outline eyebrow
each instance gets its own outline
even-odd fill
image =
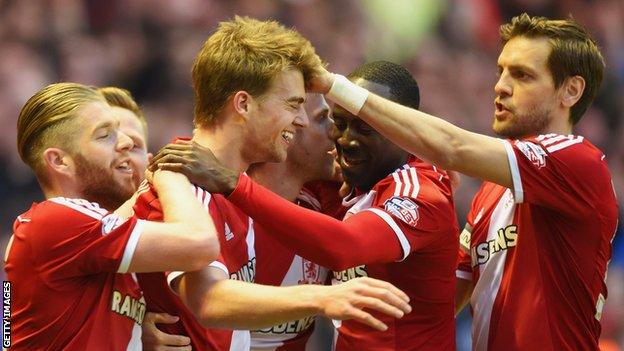
[[[291,102],[295,102],[299,104],[301,104],[305,103],[306,100],[305,97],[299,96],[294,96],[287,99],[286,98],[286,102],[290,103]]]
[[[99,124],[94,128],[93,133],[94,133],[99,130],[105,128],[111,128],[114,124],[114,123],[110,121],[106,121]],[[119,122],[118,122],[115,124],[119,125]]]
[[[511,70],[522,70],[527,71],[530,73],[532,73],[536,71],[532,68],[526,65],[520,64],[511,64],[506,67]],[[499,71],[502,70],[502,65],[498,64],[497,67]]]

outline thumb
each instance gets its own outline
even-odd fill
[[[156,325],[157,323],[162,324],[171,324],[176,323],[179,319],[179,317],[177,316],[170,315],[166,313],[153,313],[153,321]]]

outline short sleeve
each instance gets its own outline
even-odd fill
[[[504,140],[512,175],[514,198],[517,203],[525,202],[546,207],[570,215],[577,216],[591,209],[591,204],[596,194],[600,193],[599,187],[608,186],[610,176],[602,174],[607,170],[602,155],[595,147],[583,142],[583,136],[566,136],[551,134],[529,139],[521,140]]]
[[[22,224],[30,227],[23,229],[29,233],[28,240],[34,255],[43,275],[51,280],[66,278],[103,272],[111,272],[126,273],[142,231],[143,222],[135,217],[124,219],[102,209],[96,204],[77,199],[55,198],[38,205],[41,206],[28,223]]]
[[[381,217],[392,229],[401,245],[403,254],[401,260],[405,259],[410,253],[427,247],[433,243],[443,240],[456,240],[458,230],[451,195],[450,182],[446,173],[413,167],[409,167],[393,173],[391,178],[387,178],[375,187],[378,194],[373,205],[369,210]]]

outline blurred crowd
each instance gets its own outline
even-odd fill
[[[441,117],[470,130],[491,134],[497,55],[499,51],[498,26],[521,12],[555,18],[571,15],[588,28],[602,49],[607,65],[602,89],[595,103],[578,125],[575,133],[583,135],[604,151],[611,166],[616,191],[621,199],[624,192],[624,76],[624,2],[620,0],[395,0],[391,2],[380,0],[232,0],[40,0],[36,1],[0,0],[0,128],[0,236],[3,243],[9,238],[14,217],[42,197],[32,173],[21,162],[16,150],[16,121],[21,107],[30,96],[46,84],[59,81],[72,81],[99,86],[115,85],[129,89],[144,109],[149,122],[149,148],[153,152],[177,135],[189,135],[191,131],[193,96],[190,84],[190,68],[194,57],[209,34],[219,22],[239,14],[262,19],[271,18],[294,27],[310,40],[333,71],[344,74],[367,60],[384,59],[403,64],[414,74],[421,88],[421,110]],[[624,230],[620,228],[620,235],[615,236],[613,256],[608,275],[609,294],[602,321],[602,334],[605,350],[624,350]],[[456,197],[459,221],[463,221],[479,182],[464,176]],[[469,350],[469,318],[463,315],[458,321],[458,350]]]

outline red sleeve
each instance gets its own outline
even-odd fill
[[[410,253],[441,239],[438,233],[457,221],[449,217],[453,208],[451,203],[431,186],[421,186],[417,198],[391,196],[394,191],[392,187],[376,186],[376,191],[368,194],[377,194],[374,202],[368,210],[346,215],[344,222],[297,206],[272,193],[245,176],[241,176],[239,183],[229,199],[267,229],[268,233],[279,236],[281,242],[290,247],[301,256],[336,271],[364,264],[391,262],[405,258]],[[358,209],[353,206],[350,211]]]
[[[96,204],[78,199],[54,198],[39,205],[40,207],[29,221],[21,225],[28,225],[29,242],[44,277],[52,280],[79,276],[102,272],[113,272],[126,273],[141,233],[143,222],[134,217],[127,220],[121,218],[100,208]]]
[[[593,205],[604,191],[611,188],[610,177],[605,163],[603,154],[589,143],[585,142],[581,136],[566,136],[550,134],[524,140],[505,141],[513,182],[514,198],[517,203],[526,202],[546,207],[568,215],[576,217],[583,213],[594,210]]]
[[[339,271],[358,265],[392,261],[401,256],[401,247],[397,240],[388,240],[388,234],[391,230],[383,219],[371,212],[366,212],[343,221],[298,206],[284,199],[252,181],[248,176],[241,175],[236,188],[228,199],[263,226],[270,235],[276,235],[284,244],[292,249],[300,256],[333,270]],[[374,235],[362,235],[369,232]]]
[[[404,259],[411,253],[426,248],[435,243],[445,240],[456,240],[458,231],[452,199],[450,181],[445,172],[422,167],[410,167],[395,172],[390,176],[375,185],[374,189],[377,193],[373,206],[369,210],[382,217],[393,230],[394,234],[402,246],[402,255],[399,259]],[[349,209],[348,213],[354,209]]]

